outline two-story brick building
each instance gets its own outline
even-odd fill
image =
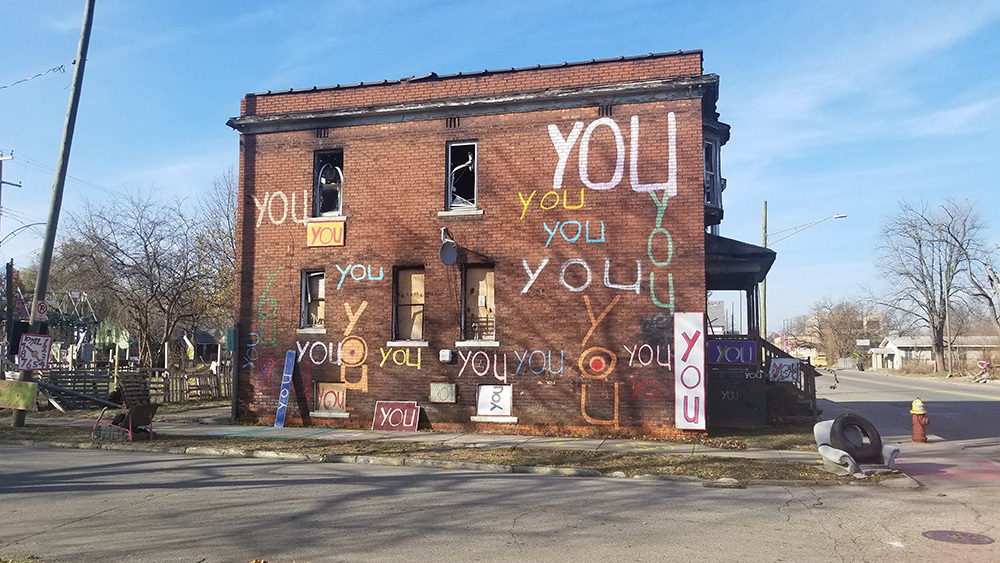
[[[747,289],[748,300],[773,259],[772,252],[705,233],[722,220],[720,153],[730,130],[717,116],[718,76],[703,73],[700,50],[439,76],[432,74],[391,81],[248,94],[230,125],[241,133],[240,190],[238,232],[238,391],[241,418],[272,418],[282,404],[282,374],[287,351],[295,355],[286,413],[293,423],[371,427],[378,401],[414,401],[422,408],[421,426],[435,429],[664,436],[705,426],[705,329],[706,289]]]

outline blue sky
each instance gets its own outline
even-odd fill
[[[905,199],[936,203],[946,196],[972,200],[982,211],[993,243],[1000,242],[1000,229],[989,212],[1000,176],[1000,71],[1000,2],[812,2],[500,1],[170,1],[98,0],[63,209],[79,209],[85,198],[95,202],[117,197],[126,189],[159,191],[190,204],[215,176],[237,163],[238,135],[224,125],[245,93],[520,66],[680,50],[704,50],[705,72],[721,75],[719,113],[732,127],[732,140],[722,149],[722,172],[728,179],[722,235],[760,244],[762,202],[767,200],[771,233],[843,212],[849,217],[821,223],[773,246],[779,255],[768,281],[769,330],[778,329],[784,319],[807,313],[816,300],[849,298],[880,286],[873,267],[880,223]],[[3,186],[0,240],[13,230],[47,218],[83,13],[84,0],[0,1],[0,87],[65,64],[65,73],[54,72],[0,89],[0,150],[16,157],[4,163],[4,180],[23,187]],[[0,245],[0,258],[26,267],[41,249],[43,229],[31,226]]]

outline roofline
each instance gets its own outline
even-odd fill
[[[532,66],[503,69],[464,72],[442,75],[432,72],[419,76],[404,77],[397,80],[385,80],[370,82],[362,82],[344,85],[338,84],[333,86],[304,88],[275,91],[270,90],[260,93],[247,93],[245,97],[271,96],[350,89],[366,87],[407,83],[436,80],[447,80],[461,78],[485,76],[536,70],[542,70],[619,62],[654,59],[678,56],[703,55],[701,48],[696,50],[680,50],[672,52],[648,53],[643,55],[627,56],[572,62],[544,65],[537,64]]]
[[[436,119],[448,117],[463,117],[501,113],[515,113],[613,103],[622,104],[697,98],[717,88],[719,77],[712,73],[697,76],[583,87],[552,89],[477,97],[456,98],[375,106],[273,114],[256,114],[230,118],[226,124],[244,134],[271,133],[314,129],[403,122],[420,119]]]

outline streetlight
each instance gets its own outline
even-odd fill
[[[830,219],[835,219],[846,218],[846,214],[837,214],[812,221],[770,233],[772,235],[784,235],[774,240],[769,240],[769,235],[767,227],[767,202],[766,199],[763,203],[762,236],[763,247],[768,248],[769,243],[774,244],[801,232],[804,230]],[[766,274],[764,278],[761,282],[761,334],[764,339],[767,340],[766,323]]]
[[[15,229],[10,232],[0,240],[0,245],[4,244],[9,239],[18,234],[24,230],[32,227],[46,225],[43,221],[38,223],[33,223],[25,225]]]

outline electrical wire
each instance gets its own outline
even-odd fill
[[[55,167],[46,164],[22,153],[18,152],[14,162],[18,162],[27,168],[36,171],[51,173],[56,171]],[[126,195],[123,192],[111,189],[67,174],[66,178],[79,184],[105,193],[109,195],[122,196]]]
[[[55,72],[65,73],[65,64],[54,67],[30,77],[19,80],[9,84],[0,86],[0,89],[4,89],[9,88],[18,84],[26,82],[40,77],[50,73]],[[74,62],[69,64],[74,64],[75,60]]]

